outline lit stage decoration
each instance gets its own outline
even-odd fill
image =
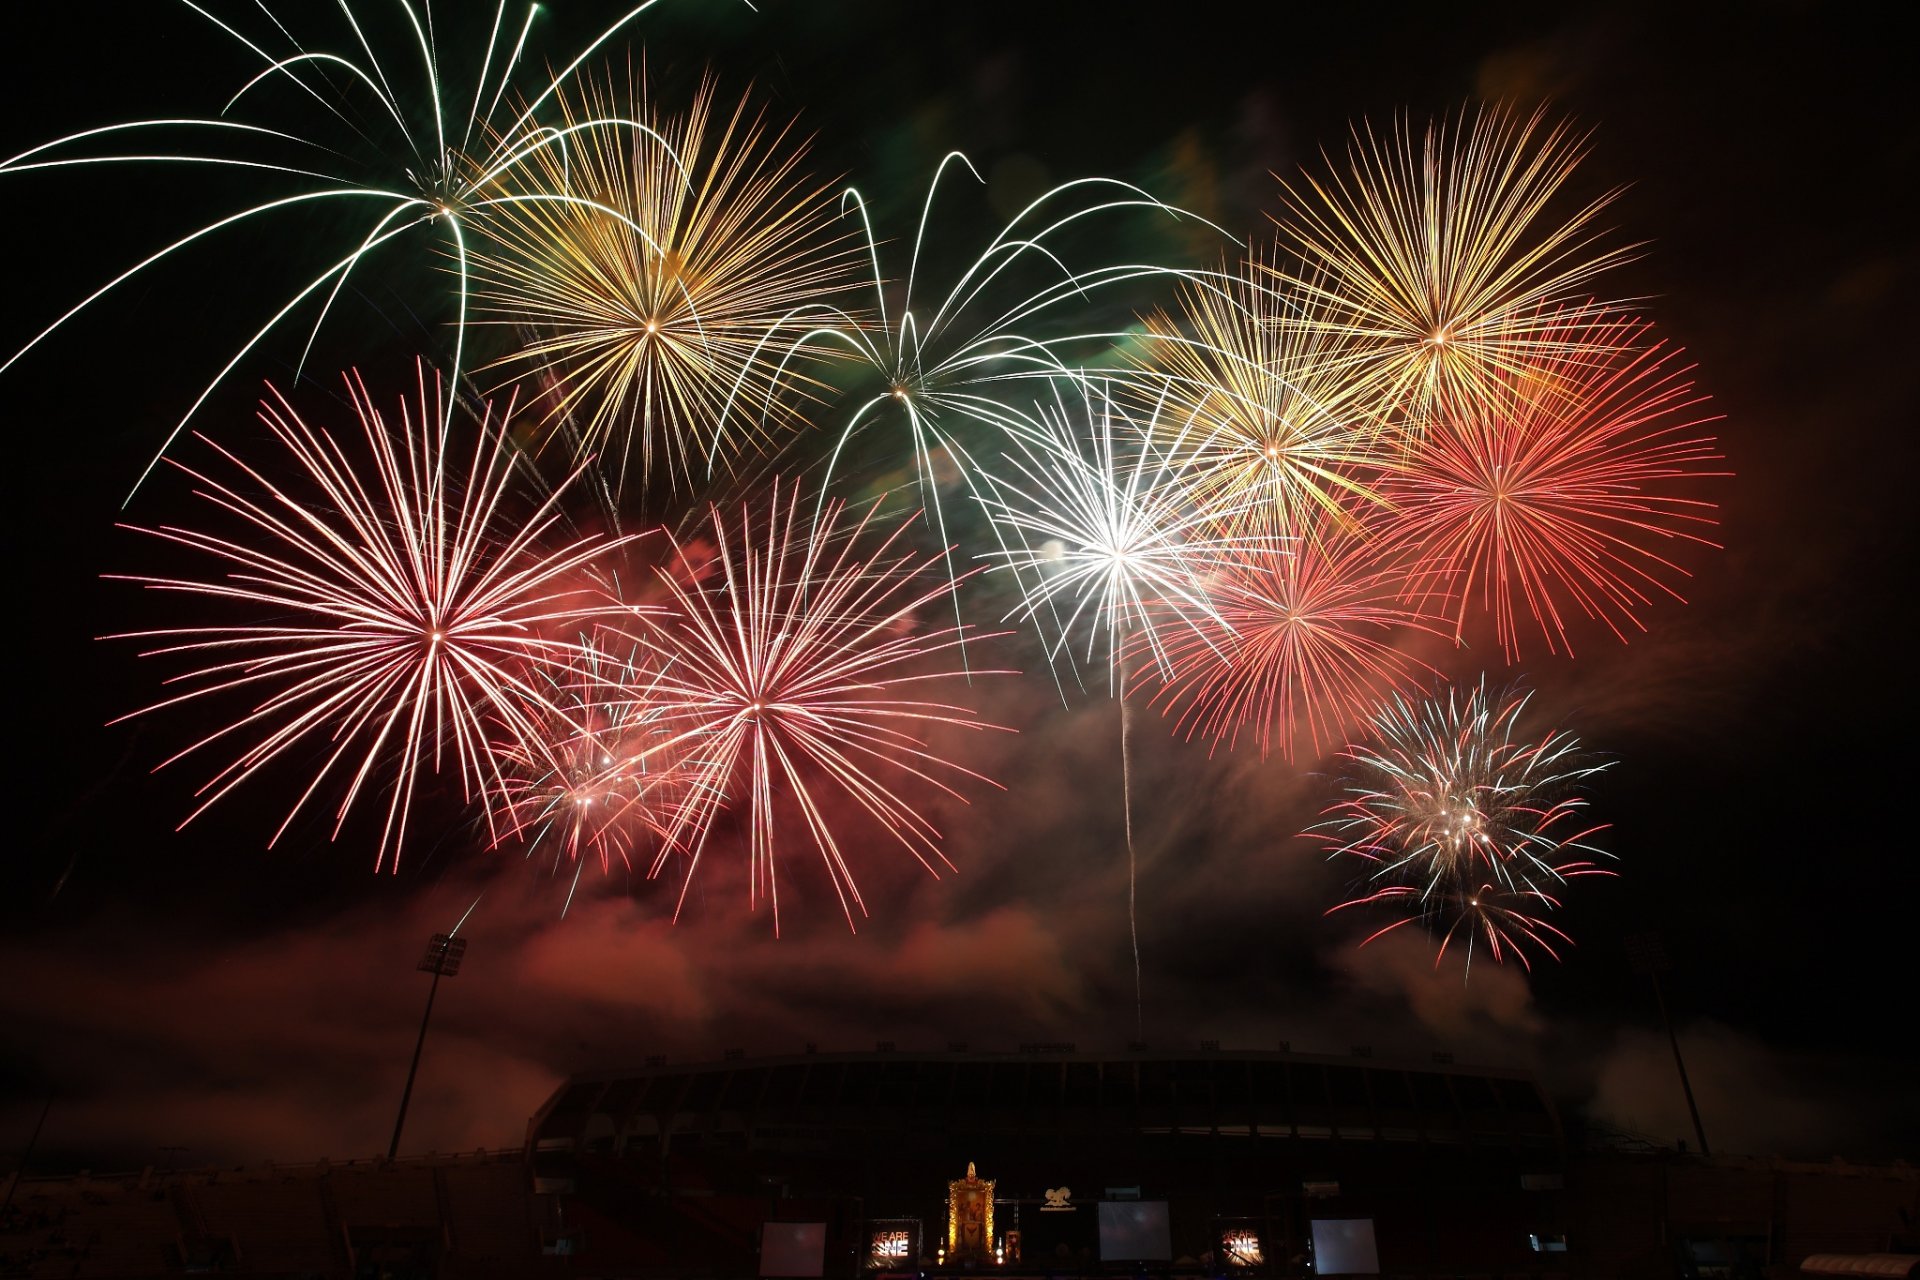
[[[1224,1234],[1222,1238],[1222,1251],[1227,1264],[1234,1267],[1254,1267],[1262,1265],[1265,1260],[1260,1238],[1256,1232],[1244,1229],[1235,1229]]]
[[[920,1227],[917,1221],[905,1219],[880,1219],[871,1221],[867,1267],[871,1270],[893,1270],[916,1265],[919,1254],[918,1240]]]
[[[994,1207],[995,1180],[978,1178],[975,1164],[969,1161],[966,1177],[949,1181],[947,1248],[948,1262],[965,1258],[984,1259],[993,1253]]]

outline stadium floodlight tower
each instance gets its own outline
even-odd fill
[[[421,1055],[439,980],[443,977],[451,978],[457,975],[467,944],[468,939],[447,934],[434,934],[429,942],[425,954],[417,967],[419,971],[430,972],[433,976],[417,1041],[401,1099],[387,1158],[391,1162],[396,1156]]]
[[[1685,1066],[1677,1033],[1664,996],[1660,974],[1671,969],[1672,965],[1663,941],[1658,935],[1649,932],[1627,937],[1625,943],[1629,961],[1635,973],[1651,979],[1659,1010],[1668,1034],[1679,1078],[1692,1121],[1701,1154],[1710,1157],[1711,1153],[1700,1114]]]

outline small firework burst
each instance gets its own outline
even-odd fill
[[[1545,920],[1542,913],[1559,908],[1559,900],[1540,889],[1514,889],[1489,882],[1471,888],[1461,887],[1430,893],[1411,885],[1386,885],[1359,899],[1335,905],[1327,914],[1353,907],[1385,906],[1403,914],[1361,941],[1363,946],[1419,919],[1431,922],[1439,933],[1436,966],[1443,960],[1448,948],[1457,944],[1467,951],[1469,967],[1473,949],[1482,946],[1496,963],[1503,963],[1510,956],[1531,970],[1526,944],[1555,961],[1561,959],[1557,946],[1573,944],[1570,936]],[[1568,869],[1566,876],[1584,873]]]
[[[604,872],[615,859],[629,867],[636,843],[664,840],[691,778],[684,760],[659,749],[667,731],[638,647],[630,645],[625,658],[615,658],[608,648],[609,636],[583,636],[580,653],[567,668],[542,670],[549,710],[542,720],[546,731],[537,741],[513,740],[502,745],[504,788],[500,806],[513,833],[525,841],[529,855],[550,850],[556,866],[572,862],[577,883],[579,866],[587,856],[597,856]]]
[[[1578,740],[1560,730],[1523,738],[1519,724],[1529,699],[1525,694],[1496,699],[1482,682],[1417,703],[1397,695],[1372,718],[1368,741],[1346,748],[1339,796],[1307,834],[1332,847],[1331,858],[1355,857],[1367,864],[1366,893],[1333,909],[1388,904],[1406,917],[1372,934],[1367,942],[1415,918],[1440,928],[1443,947],[1458,934],[1471,950],[1475,938],[1486,938],[1496,959],[1528,942],[1555,955],[1546,938],[1568,938],[1532,914],[1558,906],[1557,894],[1567,881],[1580,875],[1607,874],[1592,859],[1608,856],[1589,842],[1607,827],[1587,819],[1586,782],[1608,766],[1583,758]]]

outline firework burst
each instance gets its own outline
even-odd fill
[[[1127,655],[1137,647],[1163,672],[1171,669],[1163,633],[1169,624],[1191,626],[1198,617],[1219,622],[1207,590],[1207,575],[1234,554],[1272,541],[1223,531],[1245,525],[1234,513],[1197,505],[1176,460],[1180,448],[1159,443],[1156,413],[1139,423],[1106,389],[1084,379],[1033,415],[1031,428],[1010,435],[1004,474],[988,473],[984,503],[1000,534],[1000,547],[986,555],[996,569],[1011,569],[1022,588],[1019,602],[1008,615],[1056,633],[1045,640],[1050,663],[1068,655],[1085,622],[1084,662],[1092,663],[1098,650],[1106,654],[1110,685],[1117,684],[1123,697]]]
[[[1356,128],[1348,151],[1349,172],[1284,185],[1280,236],[1303,265],[1277,272],[1284,285],[1319,312],[1310,322],[1351,339],[1343,368],[1383,410],[1405,411],[1416,434],[1435,401],[1472,402],[1499,376],[1523,375],[1543,361],[1601,357],[1607,348],[1575,344],[1560,320],[1611,315],[1619,305],[1590,299],[1595,277],[1632,256],[1635,247],[1603,248],[1597,219],[1618,193],[1605,193],[1561,219],[1552,210],[1586,152],[1586,137],[1563,122],[1547,127],[1543,110],[1522,118],[1496,106],[1430,124],[1419,138],[1404,120],[1384,139],[1367,126]]]
[[[821,484],[823,497],[856,439],[891,422],[905,439],[885,455],[889,467],[902,455],[912,459],[912,483],[930,516],[936,540],[952,547],[944,490],[957,478],[977,502],[983,499],[975,458],[961,432],[967,425],[987,427],[996,442],[1008,432],[1031,430],[1032,417],[1011,393],[1017,387],[1073,373],[1060,350],[1103,345],[1107,335],[1074,333],[1035,337],[1030,327],[1104,288],[1170,273],[1163,265],[1107,264],[1075,269],[1059,242],[1117,215],[1144,211],[1174,220],[1191,218],[1132,185],[1104,177],[1073,180],[1044,192],[1016,214],[930,304],[922,304],[922,251],[948,249],[931,230],[934,209],[944,176],[955,165],[979,177],[966,157],[956,152],[943,158],[927,191],[901,290],[889,304],[887,277],[866,202],[857,190],[847,190],[842,209],[859,220],[871,274],[873,306],[866,314],[820,305],[801,309],[813,325],[778,351],[780,374],[798,353],[823,348],[845,352],[854,379],[863,372],[870,386],[849,396],[850,408],[837,427]],[[767,398],[739,397],[728,415],[775,412]],[[943,559],[951,585],[960,577],[950,553]],[[1045,279],[1035,287],[1023,269],[1036,265]],[[952,589],[958,622],[957,585]]]
[[[1218,618],[1206,591],[1206,573],[1246,541],[1220,532],[1240,522],[1195,505],[1172,459],[1178,450],[1159,447],[1150,414],[1145,425],[1134,423],[1106,390],[1083,378],[1070,382],[1074,392],[1038,409],[1028,428],[1010,436],[1009,475],[987,475],[991,495],[982,499],[999,533],[1000,548],[986,557],[1016,574],[1022,599],[1009,614],[1058,633],[1046,642],[1050,665],[1066,654],[1083,619],[1087,625],[1085,660],[1090,663],[1103,638],[1109,684],[1121,707],[1122,810],[1128,869],[1128,916],[1136,984],[1136,1035],[1144,1032],[1144,1006],[1137,927],[1137,859],[1132,826],[1131,724],[1128,677],[1135,648],[1163,672],[1171,669],[1162,631],[1167,625],[1194,627],[1198,617]]]
[[[1432,893],[1411,885],[1387,885],[1364,897],[1332,907],[1327,914],[1353,907],[1385,906],[1405,914],[1362,940],[1362,947],[1414,921],[1424,919],[1433,923],[1439,931],[1436,967],[1443,961],[1448,948],[1458,943],[1467,951],[1470,969],[1472,950],[1481,946],[1497,964],[1511,956],[1530,971],[1532,965],[1524,946],[1531,945],[1552,960],[1560,960],[1559,945],[1572,945],[1572,938],[1544,919],[1542,913],[1560,908],[1558,899],[1539,889],[1514,890],[1491,882]],[[1569,870],[1564,875],[1588,873]]]
[[[777,810],[792,806],[822,859],[850,927],[867,912],[827,805],[837,793],[936,876],[949,864],[940,849],[940,831],[908,794],[923,787],[963,800],[955,782],[991,781],[936,752],[924,735],[933,726],[985,727],[968,707],[919,695],[964,677],[944,660],[962,644],[963,627],[928,628],[919,615],[949,589],[943,579],[929,586],[928,572],[940,559],[917,556],[905,542],[910,520],[888,526],[875,503],[849,521],[840,502],[828,502],[813,519],[800,515],[805,500],[776,486],[764,516],[743,507],[736,525],[716,506],[711,511],[712,559],[678,542],[673,565],[659,571],[667,606],[649,630],[660,663],[652,697],[670,734],[659,750],[694,754],[702,764],[652,870],[657,874],[675,849],[688,855],[682,905],[721,809],[736,804],[747,811],[751,902],[768,901],[779,929]]]
[[[1290,761],[1303,728],[1316,755],[1333,744],[1389,690],[1401,690],[1433,669],[1402,647],[1410,632],[1440,634],[1431,620],[1401,600],[1402,578],[1380,566],[1369,541],[1341,514],[1319,517],[1330,529],[1312,530],[1291,541],[1291,550],[1260,543],[1223,559],[1208,578],[1209,611],[1196,615],[1192,627],[1175,631],[1164,644],[1169,666],[1155,699],[1169,713],[1178,711],[1177,729],[1233,749],[1244,731],[1253,735],[1263,758],[1275,747]]]
[[[529,856],[548,846],[557,868],[564,862],[573,863],[575,886],[586,856],[597,856],[605,872],[615,858],[628,867],[637,841],[664,841],[693,774],[683,760],[659,748],[667,734],[637,647],[623,659],[614,658],[595,637],[582,637],[579,654],[566,668],[547,668],[538,673],[546,696],[540,739],[515,738],[500,745],[504,786],[499,805],[511,834],[525,838]]]
[[[1519,656],[1521,611],[1533,616],[1550,651],[1572,653],[1567,616],[1573,611],[1602,622],[1623,641],[1629,627],[1645,630],[1637,615],[1658,595],[1683,600],[1671,582],[1687,571],[1655,549],[1662,544],[1716,545],[1696,531],[1714,526],[1714,503],[1684,496],[1685,488],[1701,478],[1719,475],[1714,438],[1692,433],[1715,417],[1698,412],[1704,400],[1661,344],[1641,345],[1649,326],[1638,322],[1607,322],[1592,338],[1569,338],[1570,345],[1608,346],[1622,353],[1604,364],[1570,356],[1523,377],[1503,375],[1491,380],[1482,399],[1447,407],[1382,487],[1395,509],[1382,523],[1384,553],[1404,558],[1412,595],[1448,607],[1458,635],[1474,605],[1493,614],[1499,643],[1510,661]]]
[[[1470,947],[1484,937],[1496,959],[1528,942],[1553,953],[1545,938],[1567,938],[1531,913],[1556,907],[1558,890],[1575,875],[1607,874],[1591,859],[1608,856],[1588,842],[1607,827],[1588,821],[1585,783],[1607,765],[1583,759],[1577,739],[1556,730],[1535,738],[1521,737],[1519,725],[1529,697],[1493,698],[1484,680],[1470,690],[1450,689],[1445,696],[1416,703],[1397,695],[1372,718],[1368,742],[1345,749],[1341,796],[1307,833],[1332,847],[1331,857],[1355,857],[1366,863],[1369,892],[1332,909],[1391,904],[1405,916],[1368,937],[1367,942],[1417,918],[1441,927],[1442,949],[1458,934]]]
[[[507,488],[517,471],[505,414],[495,424],[489,408],[466,457],[444,437],[442,388],[422,372],[417,402],[402,400],[398,429],[389,426],[356,376],[345,380],[366,449],[349,448],[328,431],[311,427],[272,389],[259,414],[299,481],[279,486],[260,468],[200,435],[225,463],[229,479],[171,463],[195,482],[197,495],[232,521],[230,534],[166,525],[133,530],[206,556],[222,572],[200,577],[122,576],[146,588],[234,610],[236,620],[125,634],[151,646],[142,653],[196,663],[168,682],[186,689],[131,715],[213,700],[238,704],[239,715],[162,763],[239,743],[239,751],[200,788],[192,818],[270,765],[306,749],[321,761],[273,836],[276,841],[299,811],[332,780],[343,779],[333,834],[366,789],[390,792],[374,865],[398,858],[415,794],[449,756],[468,800],[498,795],[504,784],[494,743],[503,740],[530,758],[542,751],[554,705],[539,670],[573,663],[581,646],[546,637],[604,612],[610,600],[590,583],[593,562],[631,538],[581,537],[544,551],[541,542],[559,523],[563,483],[530,514],[509,520]]]
[[[1350,373],[1356,338],[1330,325],[1313,323],[1299,306],[1259,280],[1270,269],[1255,259],[1238,274],[1193,275],[1183,282],[1177,315],[1157,313],[1147,320],[1145,353],[1135,357],[1143,384],[1157,403],[1155,418],[1198,507],[1225,515],[1230,532],[1272,536],[1348,525],[1352,502],[1377,502],[1368,480],[1396,458],[1384,423],[1356,395],[1362,384]]]
[[[265,25],[252,33],[196,3],[187,6],[245,49],[259,67],[211,118],[146,118],[70,134],[0,161],[0,176],[118,164],[179,165],[193,175],[237,170],[280,186],[280,191],[196,229],[127,269],[71,308],[0,365],[3,371],[89,305],[148,268],[211,237],[260,220],[333,208],[351,211],[338,259],[295,291],[218,371],[156,452],[156,463],[201,405],[248,353],[310,299],[321,299],[306,342],[308,350],[355,269],[377,249],[417,231],[454,260],[458,280],[451,374],[456,387],[462,375],[469,289],[468,240],[472,223],[503,207],[530,201],[579,201],[558,193],[504,192],[499,184],[534,158],[595,132],[638,128],[628,120],[575,120],[562,129],[539,126],[534,114],[586,58],[657,0],[637,5],[595,39],[518,112],[502,108],[540,6],[528,4],[518,24],[508,21],[507,0],[496,6],[478,69],[470,81],[443,75],[442,43],[430,0],[401,0],[400,15],[376,23],[343,0],[336,49],[301,41],[263,3],[252,19]]]
[[[854,282],[852,253],[835,231],[829,189],[809,184],[799,172],[805,144],[789,145],[790,126],[772,128],[742,100],[729,115],[715,115],[713,82],[704,83],[683,116],[660,119],[648,105],[645,81],[622,97],[610,82],[557,96],[566,130],[581,134],[577,146],[539,150],[514,178],[529,199],[502,206],[480,226],[487,245],[476,256],[476,298],[483,315],[533,336],[495,366],[538,374],[553,386],[543,428],[566,426],[575,455],[598,453],[613,459],[622,480],[634,468],[642,481],[663,470],[675,486],[696,484],[738,449],[771,445],[767,436],[795,420],[768,352],[797,335],[795,311],[834,298]],[[647,121],[643,132],[591,129],[590,121],[628,118]],[[725,412],[736,398],[768,407],[759,419]],[[788,354],[802,361],[823,352],[803,343]],[[577,202],[539,199],[544,191],[578,195]]]

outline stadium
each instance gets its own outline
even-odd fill
[[[1915,1218],[1920,1215],[1920,1170],[1720,1157],[1585,1136],[1574,1142],[1553,1103],[1527,1073],[1492,1068],[1216,1048],[1095,1055],[1064,1044],[1026,1045],[1013,1052],[904,1052],[884,1044],[871,1051],[670,1063],[575,1076],[532,1115],[522,1147],[406,1160],[10,1180],[0,1235],[0,1275],[104,1277],[210,1273],[286,1277],[578,1277],[1246,1275],[1253,1276],[1639,1277],[1912,1274]]]

